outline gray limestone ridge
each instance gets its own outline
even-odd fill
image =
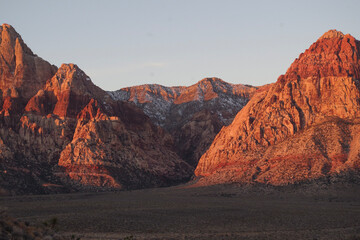
[[[147,116],[149,116],[152,122],[160,126],[170,133],[174,139],[174,145],[178,155],[192,166],[195,167],[202,154],[206,151],[217,134],[223,126],[230,124],[237,113],[244,107],[255,92],[257,88],[240,84],[230,84],[218,78],[205,78],[193,85],[189,86],[167,87],[154,84],[137,86],[125,88],[112,92],[108,92],[114,99],[132,103],[141,108]]]
[[[190,119],[195,113],[205,109],[213,113],[219,118],[223,125],[228,125],[239,110],[244,107],[256,89],[255,87],[239,84],[230,84],[218,78],[206,78],[193,85],[189,86],[184,86],[168,87],[156,84],[149,84],[131,87],[127,87],[116,91],[108,91],[109,95],[115,100],[131,102],[142,108],[145,113],[152,119],[154,123],[168,129],[174,128],[173,124],[175,119],[182,121]]]

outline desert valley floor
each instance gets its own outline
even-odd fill
[[[181,186],[165,188],[130,191],[98,193],[85,193],[4,197],[0,198],[0,206],[13,216],[20,220],[27,221],[33,224],[40,224],[53,218],[57,219],[56,229],[61,234],[82,239],[347,239],[351,240],[360,239],[360,185],[351,185],[335,184],[326,186],[317,184],[286,187],[243,187],[232,185],[192,188]]]

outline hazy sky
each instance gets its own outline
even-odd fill
[[[22,36],[27,45],[38,55],[53,64],[59,66],[63,63],[75,63],[91,77],[94,83],[106,90],[115,90],[123,87],[151,83],[156,83],[168,86],[191,85],[205,77],[219,77],[228,82],[258,85],[275,82],[278,76],[286,71],[295,58],[327,30],[335,28],[360,39],[360,1],[330,0],[289,1],[191,0],[107,0],[100,1],[82,0],[55,1],[43,0],[6,1],[0,0],[0,23],[10,23]]]

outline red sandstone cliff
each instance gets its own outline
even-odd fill
[[[173,138],[159,127],[152,124],[149,118],[138,108],[131,104],[113,100],[105,91],[94,85],[88,76],[74,64],[63,64],[58,70],[32,53],[12,27],[8,25],[1,25],[0,89],[3,94],[0,117],[0,192],[15,193],[36,193],[88,189],[102,189],[107,188],[130,189],[148,187],[166,186],[188,180],[192,174],[191,167],[178,156],[173,149]]]
[[[31,97],[44,85],[45,81],[52,77],[56,70],[56,67],[51,65],[50,64],[34,54],[23,41],[20,35],[8,24],[3,24],[0,28],[0,88],[2,97],[10,97],[15,98],[20,97],[27,101]]]
[[[210,184],[228,182],[258,182],[274,184],[285,184],[323,177],[358,169],[360,165],[358,134],[359,129],[360,103],[360,87],[359,83],[360,63],[360,42],[350,35],[346,35],[334,30],[330,30],[321,37],[296,59],[285,74],[279,77],[277,82],[269,86],[259,89],[249,102],[237,115],[231,125],[222,129],[215,139],[208,151],[202,156],[195,171],[196,176],[207,176],[200,181],[204,184]]]

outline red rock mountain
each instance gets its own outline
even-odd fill
[[[20,97],[27,101],[31,97],[44,85],[45,81],[52,77],[57,69],[55,66],[50,65],[50,64],[34,54],[23,41],[20,35],[8,24],[3,24],[0,28],[0,89],[3,98],[8,97],[16,98]]]
[[[94,85],[88,76],[74,64],[64,64],[58,69],[33,54],[11,26],[4,24],[1,28],[0,88],[3,94],[0,115],[0,190],[5,193],[36,193],[88,189],[106,189],[110,188],[127,189],[162,186],[166,186],[187,180],[192,174],[191,167],[178,156],[173,149],[173,138],[159,127],[152,124],[149,118],[138,108],[131,104],[113,100],[105,91]]]
[[[211,184],[229,182],[258,182],[278,185],[291,183],[348,173],[359,170],[360,164],[359,120],[360,112],[360,42],[350,35],[345,35],[335,30],[330,30],[321,37],[296,59],[284,75],[280,76],[276,83],[259,89],[249,102],[237,115],[231,125],[223,128],[217,136],[209,149],[201,158],[195,172],[196,176],[203,176],[199,184]]]
[[[162,127],[170,133],[175,138],[175,146],[179,155],[190,164],[195,167],[202,154],[207,150],[216,135],[224,125],[230,124],[237,112],[246,105],[246,104],[257,88],[240,84],[230,84],[218,78],[206,78],[191,86],[187,87],[182,86],[178,87],[167,87],[159,85],[146,85],[124,88],[114,92],[108,92],[115,100],[120,100],[134,103],[139,107],[143,109],[144,113],[148,115],[154,123]]]

